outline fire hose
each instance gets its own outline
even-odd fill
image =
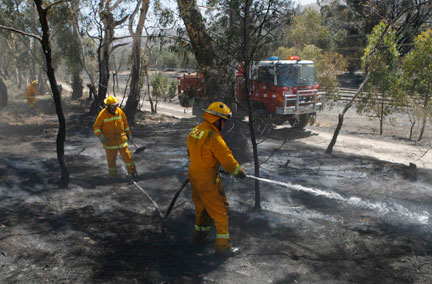
[[[189,182],[189,179],[186,178],[183,182],[180,187],[175,194],[165,214],[162,214],[160,209],[158,205],[150,196],[137,182],[133,181],[133,183],[140,191],[144,193],[148,200],[152,203],[158,214],[161,219],[166,219],[169,215],[173,208],[175,203],[183,189],[184,189]],[[246,177],[252,179],[270,183],[275,183],[275,181],[263,178],[259,178],[255,176],[251,175],[246,175]],[[220,170],[220,173],[230,175],[226,171]]]
[[[158,214],[160,218],[164,218],[164,215],[162,214],[158,205],[150,196],[136,181],[132,181],[135,186],[142,192],[153,205],[155,207],[156,211]]]
[[[180,194],[184,188],[189,182],[189,180],[187,178],[181,185],[179,189],[174,196],[165,214],[164,213],[163,219],[166,219],[170,213],[174,205]],[[265,182],[275,183],[274,182],[274,181],[266,179],[256,177],[252,175],[246,175],[247,178],[258,180]],[[229,175],[229,173],[223,170],[219,170],[220,173]]]

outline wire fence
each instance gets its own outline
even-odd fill
[[[374,93],[370,94],[369,92],[363,91],[356,98],[354,102],[359,103],[363,101],[366,96],[368,97],[368,101],[373,101],[371,102],[382,104],[389,105],[397,107],[402,107],[407,106],[405,103],[390,96],[383,96],[379,93]],[[328,96],[326,100],[344,101],[348,102],[353,99],[357,91],[357,87],[339,87],[336,92]],[[418,95],[414,95],[416,96],[412,96],[413,102],[417,104],[423,104],[423,99]]]

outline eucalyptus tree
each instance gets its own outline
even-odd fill
[[[77,99],[82,97],[83,89],[83,82],[82,75],[83,65],[82,58],[79,51],[81,48],[80,37],[78,29],[73,20],[69,19],[74,19],[75,13],[78,9],[80,0],[74,0],[69,2],[68,5],[56,5],[51,10],[50,16],[52,19],[52,28],[55,34],[55,42],[56,46],[54,55],[56,65],[60,65],[60,58],[64,59],[68,72],[71,76],[72,86],[72,99]]]
[[[405,11],[403,16],[392,26],[396,33],[398,50],[403,55],[407,53],[413,46],[413,40],[422,30],[422,29],[425,24],[430,25],[432,18],[432,2],[428,0],[395,0],[391,1],[371,0],[346,0],[346,3],[351,10],[355,13],[355,17],[353,18],[361,28],[364,34],[369,34],[372,30],[381,20],[386,19],[390,20],[399,16],[400,11]]]
[[[391,113],[395,108],[393,103],[395,94],[394,89],[396,85],[398,77],[399,61],[399,54],[396,43],[396,32],[390,27],[382,39],[380,44],[376,45],[386,26],[382,21],[373,30],[368,38],[369,44],[365,50],[365,54],[362,60],[365,65],[366,57],[373,47],[376,51],[370,57],[371,64],[369,69],[370,75],[369,80],[365,86],[365,92],[362,92],[356,105],[357,113],[370,113],[379,120],[379,134],[383,135],[383,126],[385,117]]]
[[[328,28],[330,41],[329,50],[343,55],[348,63],[347,67],[349,72],[353,73],[361,68],[361,58],[367,43],[367,35],[371,30],[373,28],[367,28],[364,26],[370,22],[365,22],[365,18],[355,11],[350,5],[338,0],[333,0],[329,3],[320,0],[320,13],[323,18],[323,25]],[[372,27],[379,22],[375,22]]]
[[[318,83],[321,90],[327,92],[328,96],[337,95],[339,84],[337,76],[340,72],[344,72],[349,66],[348,62],[335,46],[336,41],[328,23],[326,23],[326,17],[319,13],[316,9],[311,8],[307,8],[299,14],[294,15],[290,24],[283,28],[283,32],[281,40],[274,54],[282,59],[288,60],[289,56],[296,55],[303,59],[312,60],[314,63],[317,71]]]
[[[139,97],[142,85],[140,81],[142,77],[141,54],[141,42],[142,34],[149,6],[149,0],[138,0],[136,7],[130,18],[129,23],[129,32],[131,35],[133,40],[132,45],[132,66],[131,71],[130,92],[124,109],[130,123],[133,123],[135,119],[135,114],[138,107],[139,101]],[[139,9],[139,15],[137,25],[135,31],[133,29],[133,24],[135,16],[137,13]]]
[[[418,138],[419,142],[422,139],[428,117],[432,118],[432,71],[432,29],[428,29],[416,37],[414,41],[414,48],[404,57],[403,62],[402,69],[401,84],[404,88],[405,92],[408,96],[409,101],[416,102],[418,96],[420,99],[420,105],[422,112],[421,114],[422,122],[420,133]]]
[[[69,185],[70,177],[69,172],[64,159],[64,145],[66,134],[66,121],[63,113],[61,101],[61,95],[59,91],[53,66],[53,62],[51,46],[50,32],[50,28],[48,20],[48,13],[53,6],[62,2],[63,1],[51,3],[49,2],[44,4],[42,0],[34,0],[38,12],[40,25],[42,30],[42,37],[38,38],[41,42],[46,61],[47,73],[52,91],[59,123],[59,129],[56,140],[57,150],[57,157],[61,171],[61,177],[57,184],[61,188],[65,188]]]
[[[31,34],[38,34],[36,18],[35,19],[36,12],[31,2],[26,1],[8,0],[0,1],[0,42],[2,52],[0,55],[0,68],[5,79],[6,78],[14,77],[12,78],[19,87],[29,81],[27,80],[37,78],[36,69],[36,65],[43,67],[45,66],[41,58],[40,46],[38,41],[21,33],[12,33],[6,28],[11,28]]]
[[[373,6],[371,7],[371,11],[380,15],[383,19],[384,27],[382,30],[381,34],[377,37],[376,44],[370,48],[368,52],[364,57],[364,77],[363,81],[350,101],[345,106],[339,114],[338,119],[338,123],[336,127],[332,138],[325,152],[331,154],[336,143],[338,136],[343,125],[344,117],[345,113],[350,109],[361,93],[368,81],[370,76],[370,68],[372,63],[371,58],[378,48],[382,43],[387,32],[394,26],[399,27],[404,27],[404,22],[405,16],[410,13],[414,12],[422,8],[424,5],[429,6],[432,2],[432,1],[428,0],[426,1],[420,1],[412,5],[401,9],[401,7],[395,4],[393,7],[392,13],[379,14],[380,10]]]
[[[94,23],[97,27],[97,33],[96,38],[98,42],[98,47],[97,51],[99,78],[97,95],[90,108],[90,113],[95,114],[99,111],[107,94],[110,75],[110,57],[114,49],[128,44],[124,42],[114,44],[115,41],[125,37],[116,37],[115,33],[117,29],[122,27],[129,17],[130,13],[128,5],[132,0],[118,0],[114,1],[110,0],[99,0],[101,1],[92,0],[90,4],[94,17]]]
[[[200,69],[204,77],[205,85],[205,90],[204,92],[211,102],[221,98],[220,85],[220,76],[218,70],[218,65],[214,43],[214,41],[209,33],[208,33],[204,17],[202,15],[198,7],[196,0],[177,0],[178,8],[190,41],[190,44]]]

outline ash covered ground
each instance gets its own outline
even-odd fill
[[[349,111],[333,155],[324,154],[324,150],[330,141],[341,105],[334,104],[318,115],[316,122],[304,131],[296,131],[287,126],[277,128],[259,144],[262,177],[280,182],[279,184],[261,183],[262,213],[254,213],[254,180],[239,181],[227,176],[222,176],[230,206],[230,224],[232,243],[242,251],[235,257],[223,260],[213,257],[214,230],[210,234],[210,244],[200,251],[190,246],[195,213],[189,187],[183,191],[168,219],[161,225],[153,206],[129,180],[123,167],[120,178],[113,180],[108,178],[104,151],[91,129],[95,117],[85,116],[86,101],[74,103],[65,102],[68,128],[65,150],[67,164],[72,176],[68,189],[58,189],[55,184],[60,174],[56,158],[57,119],[49,97],[41,98],[36,113],[29,113],[22,97],[11,100],[9,108],[1,110],[0,131],[0,283],[9,283],[284,283],[432,283],[432,236],[431,232],[432,196],[432,166],[431,147],[432,128],[428,125],[423,142],[407,141],[408,126],[395,116],[387,125],[383,137],[376,134],[376,123]],[[145,151],[134,156],[140,176],[138,183],[165,211],[186,176],[187,170],[186,136],[197,121],[189,116],[181,119],[161,114],[153,116],[142,111],[133,130],[137,146],[147,146]],[[245,169],[252,175],[253,164],[244,162]],[[176,108],[176,104],[166,105],[169,114],[169,107]]]

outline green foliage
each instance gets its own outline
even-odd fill
[[[393,29],[389,28],[385,35],[379,44],[375,47],[382,35],[386,27],[387,26],[382,22],[376,26],[368,37],[369,43],[365,50],[362,60],[363,68],[365,67],[367,56],[371,51],[373,51],[370,57],[369,67],[370,77],[368,84],[368,86],[375,86],[381,92],[388,93],[394,85],[397,78],[397,73],[399,54],[396,43],[396,35]]]
[[[160,49],[155,47],[152,50],[152,54],[150,66],[154,68],[161,69],[176,69],[180,68],[195,69],[196,67],[196,61],[192,53],[188,52],[178,51],[174,48],[169,47],[169,48],[165,47]]]
[[[282,42],[283,46],[302,48],[306,45],[314,45],[322,49],[328,49],[330,46],[331,36],[330,31],[328,27],[324,25],[324,18],[319,12],[312,8],[306,8],[302,14],[294,16],[293,20],[291,25],[287,26],[284,30],[284,34],[285,36]]]
[[[20,74],[21,76],[16,78],[19,84],[24,83],[19,79],[24,79],[30,77],[35,78],[35,71],[39,57],[41,59],[40,45],[38,41],[26,36],[5,30],[0,29],[0,49],[2,52],[0,55],[0,71],[7,77],[12,76],[13,71],[19,71],[14,74]],[[5,26],[10,27],[33,34],[38,34],[37,26],[39,25],[37,14],[33,8],[33,1],[25,1],[3,0],[0,3],[0,24]],[[42,59],[38,61],[43,63]]]
[[[167,101],[167,99],[171,99],[171,96],[176,96],[172,94],[172,83],[170,86],[169,82],[168,77],[162,76],[164,75],[160,72],[156,72],[153,78],[150,82],[152,89],[152,95],[157,99],[161,98],[165,101]]]
[[[337,52],[343,55],[348,63],[348,69],[351,73],[361,68],[361,57],[367,44],[367,34],[371,29],[371,28],[365,33],[365,17],[356,13],[354,9],[349,5],[355,5],[355,3],[348,3],[348,6],[344,4],[340,4],[340,0],[333,0],[331,3],[321,6],[321,13],[324,18],[324,25],[330,30],[330,50]],[[356,2],[347,0],[347,2]]]
[[[178,88],[177,83],[177,81],[176,80],[172,80],[169,85],[168,94],[168,98],[170,101],[174,98],[176,97]]]
[[[293,4],[291,1],[275,0],[220,0],[218,1],[212,1],[211,5],[217,5],[220,9],[216,9],[213,22],[209,27],[209,31],[215,44],[215,48],[219,61],[221,65],[228,65],[233,62],[249,62],[252,60],[257,60],[269,57],[269,50],[275,49],[274,44],[278,42],[282,30],[289,21],[293,13]]]
[[[414,49],[409,52],[404,58],[402,68],[402,80],[406,90],[412,91],[409,94],[416,94],[422,97],[425,101],[429,98],[430,101],[432,94],[432,29],[430,29],[417,36],[414,42]]]
[[[362,95],[361,100],[356,106],[359,113],[365,112],[370,113],[379,118],[380,122],[381,135],[382,133],[382,125],[384,118],[392,112],[394,108],[392,101],[396,98],[395,88],[398,78],[398,68],[399,54],[396,43],[396,34],[394,30],[389,28],[383,37],[386,26],[383,21],[376,26],[368,37],[369,43],[362,58],[363,66],[365,66],[368,54],[370,54],[369,63],[369,80],[365,87],[365,91]]]
[[[403,60],[401,76],[399,81],[399,85],[401,90],[399,100],[410,107],[416,110],[416,114],[421,117],[426,115],[432,118],[432,107],[431,107],[432,91],[432,29],[429,29],[417,36],[414,41],[414,48],[405,56]]]
[[[74,36],[73,30],[74,28],[70,20],[72,17],[72,10],[66,5],[54,5],[50,10],[49,17],[51,23],[51,28],[54,32],[55,36],[53,41],[56,43],[53,53],[54,63],[58,66],[62,58],[66,64],[68,72],[71,74],[81,70],[82,66],[80,54],[79,50],[81,49],[79,41],[77,38],[78,32]]]

